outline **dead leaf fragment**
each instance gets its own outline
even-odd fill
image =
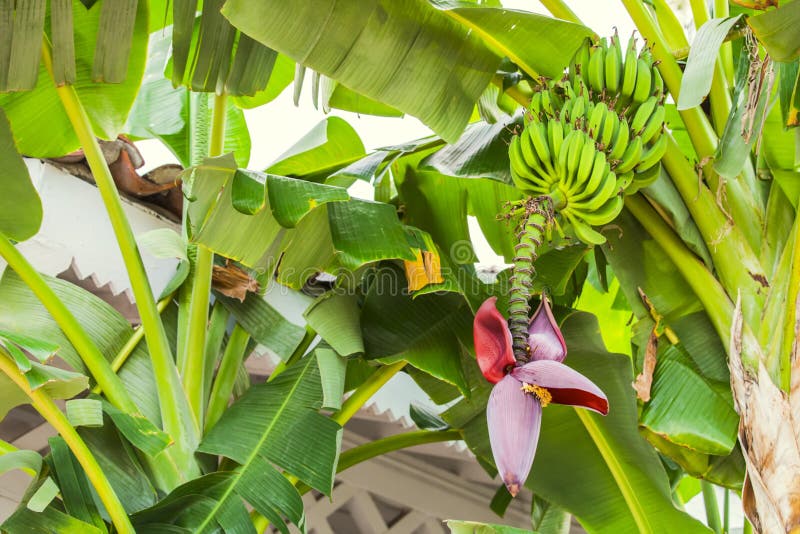
[[[237,299],[243,303],[248,292],[257,292],[259,288],[258,282],[253,278],[244,270],[234,264],[227,262],[225,266],[214,265],[212,273],[212,288],[226,296]]]
[[[654,327],[650,334],[645,352],[642,372],[637,375],[632,385],[637,394],[637,398],[647,403],[651,398],[651,390],[654,370],[657,360],[658,340],[658,336]]]

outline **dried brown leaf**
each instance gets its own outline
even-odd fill
[[[650,334],[645,352],[642,372],[637,375],[632,385],[637,394],[637,398],[647,403],[651,398],[651,390],[654,370],[657,361],[658,337],[655,327]]]
[[[217,291],[229,297],[237,299],[243,303],[248,292],[257,292],[259,288],[258,282],[253,278],[244,270],[234,264],[229,262],[224,266],[214,265],[212,273],[212,287]]]

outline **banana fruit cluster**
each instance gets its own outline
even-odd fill
[[[509,150],[512,176],[517,187],[528,194],[551,197],[555,211],[578,239],[591,244],[602,244],[606,239],[591,227],[610,223],[622,210],[624,193],[630,194],[654,181],[660,174],[660,161],[666,149],[667,136],[662,135],[665,117],[663,81],[646,46],[638,55],[633,36],[623,57],[619,36],[614,35],[609,46],[604,39],[592,46],[588,41],[577,53],[564,79],[546,83],[533,95],[522,132],[512,138]]]

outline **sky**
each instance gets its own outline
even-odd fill
[[[310,76],[306,76],[306,83],[297,108],[293,104],[291,87],[271,103],[256,109],[244,111],[251,137],[252,148],[249,168],[260,171],[267,167],[319,122],[329,116],[312,106],[310,88]],[[348,121],[359,134],[368,152],[379,147],[396,144],[430,135],[432,131],[415,118],[408,116],[401,119],[365,116],[333,109],[329,115],[339,116]],[[620,0],[566,0],[567,4],[600,36],[611,36],[615,28],[626,40],[635,27],[625,11]],[[480,266],[503,265],[503,260],[493,252],[480,232],[474,219],[470,224],[471,235]],[[145,141],[137,143],[144,156],[147,169],[166,163],[176,161],[172,154],[157,141]],[[547,10],[536,0],[503,0],[503,7],[547,14]],[[731,509],[731,527],[741,528],[742,522],[741,505],[738,497],[732,494]],[[702,521],[706,518],[702,499],[699,495],[686,505],[687,511]],[[371,198],[372,192],[371,187],[365,184],[357,184],[349,191],[355,196]],[[688,0],[668,0],[669,3],[687,8]],[[722,505],[722,492],[718,490],[718,501]]]

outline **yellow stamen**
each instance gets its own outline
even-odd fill
[[[537,385],[528,384],[523,382],[521,389],[525,392],[536,396],[540,403],[543,408],[548,406],[552,400],[552,396],[550,392],[545,388]]]

